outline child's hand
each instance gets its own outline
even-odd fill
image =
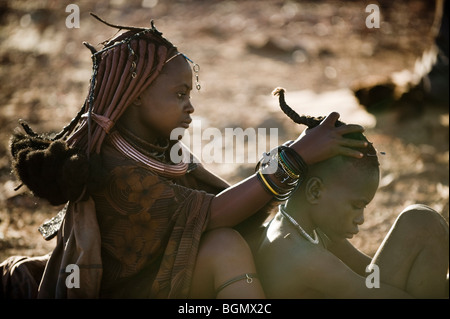
[[[363,132],[364,128],[359,125],[343,125],[335,128],[335,123],[339,118],[340,115],[336,112],[332,112],[323,120],[321,124],[311,129],[306,129],[291,146],[296,151],[299,153],[307,164],[313,164],[327,159],[337,155],[352,156],[350,157],[360,158],[364,155],[353,148],[361,148],[367,146],[367,142],[351,139],[343,138],[342,135],[354,132]]]

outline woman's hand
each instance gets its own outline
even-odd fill
[[[339,127],[335,127],[335,123],[339,117],[339,113],[333,112],[328,117],[323,120],[321,124],[311,129],[305,130],[301,135],[290,147],[300,154],[307,164],[312,164],[329,158],[338,155],[352,156],[358,158],[363,156],[360,152],[351,148],[367,146],[366,142],[350,139],[343,138],[342,135],[354,132],[364,132],[363,126],[355,125],[344,125]],[[234,226],[246,219],[262,207],[273,198],[263,187],[255,174],[245,180],[233,186],[228,188],[219,194],[212,200],[210,208],[210,220],[207,227],[209,229]]]
[[[335,123],[339,118],[340,115],[336,112],[331,112],[321,123],[321,124],[311,129],[305,130],[291,146],[297,153],[301,155],[304,160],[307,164],[313,164],[325,160],[334,156],[341,155],[359,158],[363,157],[362,153],[353,148],[362,148],[367,146],[367,142],[353,139],[344,138],[342,135],[357,132],[363,132],[364,128],[359,125],[343,125],[335,128]]]

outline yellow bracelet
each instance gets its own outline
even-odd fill
[[[266,180],[261,172],[262,171],[258,171],[258,173],[265,185],[273,195],[277,196],[281,195],[275,191],[269,184]]]

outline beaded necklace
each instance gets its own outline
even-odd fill
[[[287,213],[284,207],[284,205],[279,205],[279,210],[282,214],[285,217],[296,227],[300,234],[313,244],[318,244],[319,242],[319,238],[315,229],[314,231],[313,229],[314,239],[306,232],[294,218]]]

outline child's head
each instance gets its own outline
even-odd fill
[[[365,155],[361,158],[356,158],[345,156],[337,156],[309,166],[308,174],[303,182],[289,200],[297,203],[300,208],[308,210],[312,222],[330,237],[335,239],[350,238],[358,232],[358,226],[364,222],[363,212],[366,205],[373,199],[379,184],[379,165],[377,152],[373,146],[362,133],[353,133],[344,135],[345,137],[369,142],[367,147],[356,149]],[[284,91],[280,90],[274,92],[280,96],[280,105],[287,115],[297,123],[306,125],[310,128],[319,124],[322,118],[316,118],[300,116],[287,105],[284,100]],[[337,121],[336,126],[342,125],[344,123]]]
[[[302,207],[308,209],[310,217],[314,224],[327,234],[331,238],[337,239],[350,238],[358,232],[358,226],[364,222],[364,210],[374,197],[379,183],[379,168],[375,153],[363,152],[365,157],[358,159],[342,156],[338,156],[310,166],[307,177],[293,196],[293,200],[301,202]]]

